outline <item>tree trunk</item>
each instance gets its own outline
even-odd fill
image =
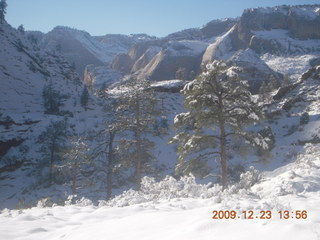
[[[140,107],[140,103],[138,99],[135,111],[136,125],[135,135],[136,139],[136,150],[135,169],[135,173],[134,177],[135,177],[136,190],[138,190],[139,191],[141,187],[141,166],[142,148],[141,132]]]
[[[113,176],[114,158],[113,146],[113,142],[115,137],[115,132],[110,132],[109,134],[109,138],[108,155],[107,173],[107,181],[106,186],[107,200],[109,200],[111,198],[112,194]]]
[[[49,184],[51,187],[53,180],[53,176],[54,160],[54,152],[55,144],[54,142],[51,146],[50,153],[50,165],[49,180]]]
[[[226,145],[227,145],[225,128],[224,123],[223,121],[220,121],[220,153],[221,177],[221,182],[223,189],[227,187],[228,183],[228,175],[227,164]]]
[[[77,194],[76,186],[77,182],[78,171],[79,169],[78,158],[80,157],[76,156],[74,160],[73,169],[72,168],[73,173],[72,180],[72,194],[75,195]]]
[[[139,191],[141,187],[141,134],[139,130],[136,135],[136,139],[137,145],[136,144],[137,152],[135,163],[135,176],[136,190],[138,190]]]
[[[226,152],[227,144],[225,126],[225,122],[223,114],[224,106],[223,102],[222,93],[218,96],[220,115],[219,113],[219,118],[220,138],[220,168],[221,180],[221,184],[224,190],[227,187],[228,183],[228,178],[227,161],[227,157]]]

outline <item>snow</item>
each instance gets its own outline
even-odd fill
[[[305,52],[318,51],[320,50],[319,48],[320,40],[318,39],[300,40],[289,37],[288,32],[288,30],[280,29],[273,29],[271,30],[257,31],[253,31],[251,32],[259,38],[260,38],[268,40],[273,40],[282,45],[283,49],[284,49],[292,53],[300,53]]]
[[[181,239],[192,240],[196,239],[205,240],[214,238],[219,239],[289,239],[296,240],[305,239],[316,240],[320,238],[320,220],[318,212],[318,207],[320,203],[320,168],[319,147],[307,146],[305,155],[299,157],[297,161],[274,171],[260,173],[253,169],[243,175],[239,184],[221,192],[221,187],[196,184],[191,177],[178,181],[170,177],[158,183],[149,178],[145,179],[144,183],[147,188],[138,193],[132,191],[124,193],[111,203],[101,202],[99,206],[94,206],[91,202],[84,199],[73,205],[57,206],[44,208],[40,206],[23,210],[2,210],[0,216],[0,238],[14,240],[63,239],[70,240],[93,239],[122,239]],[[240,218],[232,219],[212,219],[214,210],[234,210]],[[250,210],[254,211],[254,216],[259,215],[261,211],[272,211],[272,219],[244,219],[242,212]],[[300,211],[307,211],[307,219],[297,219],[291,214],[289,219],[280,219],[278,211],[286,210],[291,212]],[[123,206],[119,208],[115,205],[121,202]]]
[[[158,81],[154,83],[151,84],[152,87],[160,87],[169,89],[172,88],[183,87],[186,83],[186,81],[174,79],[175,80],[168,80]]]
[[[292,8],[292,12],[299,16],[303,17],[309,20],[313,20],[320,16],[319,12],[319,8],[317,7],[307,6],[309,7],[294,7]]]
[[[278,29],[273,29],[266,31],[251,31],[255,36],[259,38],[271,41],[274,43],[278,44],[279,50],[280,52],[277,54],[273,54],[267,53],[260,56],[261,60],[263,60],[271,69],[284,75],[290,76],[293,79],[298,79],[300,75],[310,68],[309,61],[319,56],[320,48],[320,40],[316,39],[306,40],[300,40],[291,38],[288,34],[288,30]]]
[[[205,65],[209,63],[214,59],[226,60],[235,53],[232,51],[231,40],[231,36],[230,38],[231,33],[235,30],[235,26],[233,26],[229,31],[222,35],[216,38],[215,42],[211,44],[208,46],[206,51],[203,56],[202,61],[202,65]]]
[[[261,56],[261,59],[266,62],[267,65],[273,70],[289,77],[296,80],[300,77],[302,73],[306,72],[310,67],[310,60],[315,59],[316,55],[309,54],[297,56],[280,56],[272,55],[267,53]]]
[[[208,46],[208,43],[200,41],[192,40],[184,40],[182,41],[172,41],[168,42],[167,47],[167,48],[170,52],[170,55],[173,56],[195,56],[201,54],[205,51]]]
[[[280,13],[286,16],[289,15],[294,14],[309,20],[313,20],[319,17],[319,7],[310,5],[311,6],[290,6],[292,7],[284,6],[274,7],[254,8],[244,11],[249,11],[254,12],[252,11],[257,11],[263,14],[265,14]]]
[[[306,101],[293,109],[290,116],[282,115],[272,123],[263,122],[260,126],[271,125],[276,136],[276,147],[272,150],[270,159],[262,163],[256,156],[249,155],[245,163],[241,156],[235,155],[230,164],[240,162],[249,171],[241,175],[240,182],[223,192],[220,186],[209,184],[198,185],[192,177],[179,180],[169,177],[159,182],[151,178],[144,178],[142,192],[130,190],[107,202],[101,200],[97,207],[96,200],[104,198],[103,186],[93,186],[81,193],[91,199],[67,197],[70,192],[69,187],[55,185],[50,188],[39,188],[35,175],[28,166],[12,172],[1,172],[1,193],[0,206],[20,208],[32,203],[35,207],[30,209],[14,210],[3,209],[0,213],[0,239],[108,239],[221,239],[320,239],[319,205],[320,201],[319,146],[307,146],[304,151],[301,146],[296,146],[298,140],[307,140],[320,131],[318,96],[320,92],[316,86],[303,89],[309,82],[290,95],[299,95],[303,90]],[[28,68],[29,58],[15,49],[7,40],[3,40],[0,61],[0,78],[9,80],[2,82],[0,101],[0,110],[6,115],[11,117],[17,125],[8,130],[1,126],[1,140],[11,139],[17,136],[22,136],[28,139],[22,147],[10,149],[9,157],[23,154],[23,147],[33,148],[25,157],[30,159],[31,166],[37,158],[37,149],[36,138],[52,119],[61,120],[61,116],[54,117],[43,114],[41,91],[45,83],[44,78],[39,72],[34,73]],[[232,57],[236,60],[259,63],[259,56],[273,70],[297,79],[304,72],[310,68],[309,61],[319,56],[320,40],[310,40],[302,41],[290,38],[285,30],[274,29],[269,31],[258,31],[253,33],[258,37],[269,40],[276,40],[288,53],[257,55],[250,50],[239,51]],[[54,77],[54,84],[60,92],[75,97],[67,101],[63,109],[72,111],[74,118],[70,119],[70,124],[75,124],[75,132],[79,134],[92,129],[98,130],[102,128],[103,114],[93,98],[89,109],[85,113],[75,100],[79,98],[81,87],[64,79],[59,69],[61,63],[59,58],[44,61],[44,66]],[[169,135],[162,138],[155,138],[155,155],[165,169],[158,175],[173,174],[177,156],[173,145],[168,147],[167,143],[173,135],[173,130],[169,128]],[[235,210],[239,213],[245,210],[271,210],[275,218],[268,220],[253,219],[219,220],[211,219],[213,210]],[[181,94],[162,92],[159,95],[167,111],[167,116],[170,126],[173,121],[178,122],[177,114],[184,112]],[[181,41],[177,43],[169,43],[168,48],[175,54],[200,54],[207,45],[196,41]],[[219,45],[213,43],[211,51],[226,61],[233,53],[230,48],[230,36],[226,35],[218,37]],[[106,78],[110,84],[120,75],[109,69],[97,68],[92,70],[97,84],[102,84]],[[277,210],[308,210],[308,219],[279,219]],[[87,39],[84,33],[78,32],[80,41],[97,54],[101,54],[101,60],[105,57],[97,46],[95,40]],[[173,88],[182,86],[185,82],[179,79],[151,83],[153,87]],[[289,135],[290,126],[298,125],[301,114],[307,111],[310,115],[310,123],[299,127],[299,131]],[[3,25],[2,27],[11,41],[24,38]],[[50,205],[50,196],[55,203],[67,199],[65,206]],[[113,88],[110,93],[117,94],[127,88]],[[150,48],[151,55],[159,52],[160,48]],[[37,54],[25,41],[31,55]],[[40,122],[30,126],[26,124],[29,120]],[[191,88],[193,83],[188,83],[185,88]],[[248,167],[253,165],[262,172]],[[116,195],[123,189],[115,189]],[[283,106],[281,101],[276,108]],[[36,204],[37,200],[47,197]],[[54,64],[46,65],[51,60]],[[41,57],[47,55],[40,52]],[[314,12],[320,12],[318,7]],[[2,161],[0,167],[6,164]]]
[[[97,67],[93,65],[89,65],[86,67],[85,74],[85,80],[87,84],[97,89],[108,87],[116,82],[123,77],[123,74],[109,67],[103,66],[101,66]]]
[[[50,32],[45,36],[44,42],[46,42],[46,45],[55,48],[57,39],[63,40],[71,37],[78,42],[98,59],[103,63],[110,63],[117,54],[123,53],[127,53],[130,47],[136,43],[150,40],[155,38],[147,35],[141,34],[133,34],[128,36],[124,35],[116,34],[108,34],[104,36],[95,37],[91,36],[88,32],[68,27],[59,26],[56,27]]]

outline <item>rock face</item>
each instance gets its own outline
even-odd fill
[[[273,41],[271,37],[264,39],[256,35],[255,32],[268,31],[276,29],[281,29],[287,31],[287,36],[297,40],[316,39],[320,39],[320,5],[296,6],[293,7],[285,6],[270,8],[258,8],[245,10],[243,14],[232,30],[222,39],[218,39],[212,46],[209,46],[204,58],[203,63],[210,61],[215,57],[222,58],[226,52],[221,53],[221,49],[225,49],[228,48],[228,51],[235,51],[242,49],[251,48],[259,53],[266,52],[278,52],[282,50],[280,46],[279,42]],[[275,34],[273,38],[277,38]]]
[[[178,79],[188,80],[192,79],[199,70],[202,55],[207,47],[206,43],[198,41],[179,41],[175,42],[170,42],[165,45],[162,49],[140,73],[140,77],[144,77],[153,80],[162,80],[180,78]]]
[[[77,71],[81,77],[83,74],[83,69],[89,64],[99,65],[103,65],[103,61],[96,56],[91,52],[78,40],[72,34],[73,30],[70,31],[68,28],[61,27],[57,27],[43,37],[41,44],[42,48],[46,48],[52,50],[54,50],[59,53],[63,53],[66,58],[69,62],[74,64]],[[90,37],[86,35],[88,38]]]
[[[155,38],[144,34],[129,35],[129,36],[117,34],[108,34],[104,36],[93,37],[89,33],[66,27],[56,27],[50,32],[42,37],[41,42],[41,46],[50,50],[55,50],[61,54],[63,54],[68,61],[74,64],[78,73],[82,76],[86,66],[92,64],[96,66],[102,66],[112,62],[115,57],[119,54],[126,53],[134,44],[154,39]]]
[[[283,56],[300,56],[305,66],[301,67],[301,71],[295,73],[295,77],[303,73],[313,59],[319,57],[320,47],[320,5],[307,5],[303,6],[282,6],[270,8],[258,8],[245,10],[242,16],[237,19],[228,19],[211,21],[201,28],[193,28],[170,34],[163,38],[157,38],[142,34],[130,35],[129,36],[110,34],[104,36],[94,37],[85,32],[58,26],[51,32],[42,37],[42,44],[52,49],[61,50],[70,63],[75,63],[76,70],[82,75],[87,65],[95,65],[87,68],[84,76],[86,84],[101,83],[105,77],[107,86],[111,81],[116,81],[115,77],[127,74],[133,74],[156,81],[171,79],[180,79],[189,80],[199,73],[204,66],[216,59],[222,60],[236,64],[243,68],[242,77],[249,80],[252,90],[256,92],[263,81],[267,81],[271,76],[280,82],[287,73],[278,69],[270,59]]]
[[[175,33],[169,35],[161,39],[153,39],[149,41],[137,43],[129,49],[126,56],[122,54],[115,57],[112,63],[112,68],[123,73],[138,73],[140,77],[145,77],[151,80],[162,80],[178,78],[188,80],[193,78],[200,70],[200,65],[202,56],[211,39],[227,31],[238,21],[234,19],[225,19],[223,20],[216,20],[210,22],[202,28],[196,28],[188,29]]]
[[[85,85],[99,89],[101,89],[109,86],[114,83],[118,80],[123,77],[123,74],[115,70],[108,67],[104,66],[97,67],[92,64],[91,65],[87,65],[84,72],[84,81]]]
[[[133,60],[126,54],[118,54],[114,59],[111,65],[112,68],[120,72],[125,73],[130,73],[131,69],[133,65]]]
[[[202,34],[204,39],[213,37],[218,36],[224,33],[230,29],[236,24],[238,20],[237,19],[227,18],[228,19],[218,20],[214,20],[208,23],[202,28],[201,29]]]
[[[232,43],[235,50],[248,47],[250,46],[251,39],[254,35],[251,31],[259,31],[275,29],[284,29],[288,31],[290,37],[301,40],[312,39],[320,39],[320,16],[319,5],[311,5],[306,6],[285,6],[270,8],[258,8],[245,10],[236,26],[232,36]]]
[[[250,49],[245,50],[240,50],[232,56],[229,60],[229,62],[240,67],[241,71],[239,74],[241,78],[249,81],[250,85],[250,89],[252,93],[257,93],[263,82],[268,82],[272,77],[278,82],[282,81],[283,76],[280,74],[272,70],[264,61],[260,59],[259,55],[254,52],[254,51]]]
[[[238,22],[226,33],[218,37],[213,43],[209,45],[202,58],[201,67],[215,59],[219,59],[236,64],[244,68],[244,72],[241,76],[250,82],[251,90],[255,93],[263,81],[267,81],[272,76],[278,81],[282,81],[283,75],[276,73],[279,69],[275,62],[285,62],[285,56],[292,56],[292,58],[299,58],[303,61],[297,64],[306,65],[320,54],[320,27],[320,5],[309,5],[307,6],[283,6],[271,8],[258,8],[245,10]],[[290,76],[290,67],[287,71],[281,70]],[[297,74],[302,74],[305,67],[301,67],[301,71]],[[287,61],[289,65],[293,59]],[[278,59],[273,61],[270,59]]]

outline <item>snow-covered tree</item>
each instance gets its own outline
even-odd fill
[[[43,159],[39,165],[45,167],[49,166],[49,185],[52,185],[54,178],[55,164],[60,161],[61,162],[63,149],[66,147],[67,125],[67,120],[56,121],[56,122],[52,121],[47,127],[44,132],[39,135],[37,143],[40,144],[40,151],[42,155]]]
[[[227,155],[228,147],[233,139],[243,138],[245,141],[254,145],[265,145],[263,138],[259,135],[244,131],[244,127],[259,121],[261,117],[261,113],[257,106],[253,101],[246,82],[240,79],[236,72],[236,67],[229,67],[224,63],[220,61],[216,61],[207,66],[207,70],[201,74],[194,80],[186,85],[182,91],[185,98],[185,106],[188,112],[178,114],[175,118],[174,123],[177,128],[181,130],[171,141],[179,143],[178,150],[179,157],[176,167],[176,173],[182,175],[202,169],[206,169],[205,164],[208,158],[214,159],[214,155],[219,155],[220,161],[221,185],[226,188],[228,181],[228,159]]]
[[[98,133],[95,139],[98,143],[97,147],[93,151],[93,159],[100,159],[104,167],[99,169],[99,170],[105,174],[106,198],[109,199],[112,197],[112,191],[114,183],[114,173],[118,171],[119,160],[118,153],[118,145],[116,141],[117,134],[121,131],[122,127],[118,120],[119,118],[119,114],[116,110],[117,106],[117,99],[104,96],[105,98],[105,102],[104,113],[105,111],[104,119],[104,123],[103,130]]]
[[[262,85],[260,86],[259,91],[260,96],[262,99],[262,101],[270,101],[271,96],[271,92],[278,88],[280,85],[279,83],[274,76],[275,75],[271,75],[267,81],[263,81]]]
[[[7,6],[6,0],[1,0],[0,3],[0,24],[3,24],[5,20],[5,17]]]
[[[150,82],[145,79],[140,79],[134,78],[127,82],[124,89],[118,98],[118,103],[117,112],[119,112],[119,119],[117,120],[120,125],[122,130],[132,134],[132,137],[123,138],[122,144],[126,146],[129,159],[128,159],[134,167],[135,171],[134,176],[136,187],[139,190],[141,185],[142,172],[149,166],[150,162],[154,157],[151,152],[154,144],[148,136],[156,134],[154,130],[154,124],[158,115],[160,114],[156,107],[157,99],[153,90],[150,86]]]
[[[86,85],[85,87],[84,85],[84,87],[81,94],[80,101],[82,107],[86,110],[87,108],[88,103],[89,99],[89,92]]]
[[[75,195],[77,194],[77,190],[81,187],[79,182],[85,178],[85,174],[88,170],[88,166],[90,166],[91,160],[88,154],[89,150],[89,148],[81,137],[77,138],[73,137],[71,140],[72,146],[68,149],[64,155],[64,160],[62,165],[60,166],[62,167],[65,174],[70,178],[72,194]]]
[[[63,104],[63,100],[67,98],[68,97],[60,93],[55,89],[54,89],[52,81],[51,81],[46,85],[44,87],[42,93],[43,98],[44,102],[43,102],[46,114],[57,114],[60,112],[60,108]]]

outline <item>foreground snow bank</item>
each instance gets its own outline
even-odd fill
[[[105,205],[121,207],[136,204],[151,202],[154,204],[160,201],[165,200],[184,198],[207,199],[211,198],[216,202],[221,202],[223,198],[239,193],[243,194],[246,193],[249,188],[260,180],[261,176],[259,172],[256,169],[252,168],[248,171],[240,176],[240,182],[234,185],[230,188],[223,191],[221,185],[212,185],[212,183],[206,184],[197,184],[194,176],[185,176],[178,180],[170,176],[168,176],[159,182],[156,182],[154,178],[146,177],[142,178],[142,186],[140,191],[129,190],[118,196],[106,203]]]
[[[39,207],[25,210],[3,210],[0,215],[0,239],[20,240],[64,239],[69,240],[106,239],[110,240],[145,239],[161,240],[166,239],[200,240],[213,239],[263,239],[320,240],[320,217],[319,213],[320,199],[320,153],[319,148],[311,145],[306,147],[305,154],[298,157],[297,161],[272,172],[260,173],[253,169],[242,175],[241,182],[222,192],[219,186],[197,185],[192,177],[186,177],[178,180],[168,177],[161,182],[156,182],[152,179],[144,178],[142,192],[129,191],[107,203],[102,201],[99,207],[93,206],[91,202],[84,199],[75,205],[57,206],[46,208]],[[215,210],[235,210],[240,217],[235,219],[211,219]],[[259,219],[260,211],[272,211],[272,219]],[[258,218],[244,219],[243,211],[253,211]],[[294,212],[307,211],[307,219],[296,219]],[[289,211],[290,215],[289,219],[281,219],[278,211]]]

